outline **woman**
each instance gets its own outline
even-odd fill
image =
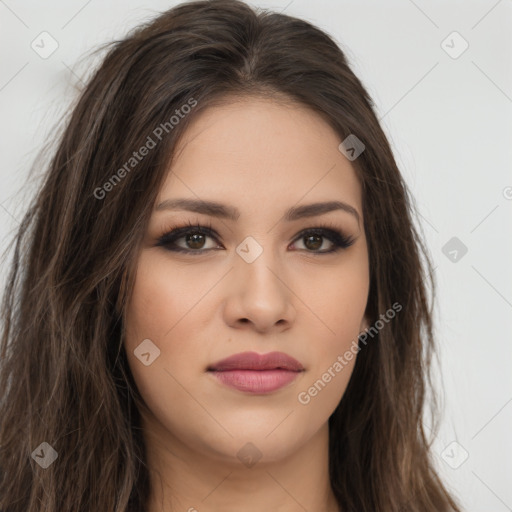
[[[409,196],[366,90],[348,66],[343,53],[327,35],[304,21],[279,14],[256,12],[237,0],[213,0],[181,4],[114,44],[78,99],[36,199],[21,224],[3,308],[0,426],[0,509],[7,512],[231,510],[392,511],[460,511],[436,473],[422,421],[434,340],[426,283],[431,269],[426,250],[412,223]]]

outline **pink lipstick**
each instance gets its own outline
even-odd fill
[[[294,380],[304,369],[301,363],[283,352],[273,352],[261,355],[254,352],[244,352],[229,357],[209,366],[207,370],[224,384],[238,390],[255,394],[263,394],[278,390]]]

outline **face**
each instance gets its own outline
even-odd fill
[[[260,458],[260,462],[278,460],[297,450],[325,428],[347,385],[356,359],[343,356],[357,345],[358,334],[368,326],[364,315],[369,289],[368,249],[363,225],[361,187],[349,160],[339,151],[340,138],[320,116],[304,107],[285,105],[265,99],[249,98],[209,108],[192,122],[179,145],[177,156],[158,195],[137,264],[135,284],[126,314],[127,335],[124,341],[131,371],[148,409],[143,415],[146,428],[155,432],[174,453],[185,452],[237,464],[244,455]],[[341,202],[341,208],[303,208],[311,204]],[[181,199],[200,202],[177,205],[170,202]],[[246,352],[251,353],[220,364],[224,359]],[[219,204],[199,211],[206,201]],[[184,227],[182,231],[169,235],[173,229]]]

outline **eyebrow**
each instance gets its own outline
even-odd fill
[[[240,211],[235,207],[223,204],[215,201],[201,200],[181,198],[165,200],[155,207],[155,211],[168,210],[185,210],[220,218],[236,221],[240,216]],[[326,202],[319,202],[306,205],[291,207],[285,212],[284,219],[289,222],[305,218],[317,216],[338,210],[344,211],[354,216],[359,224],[360,218],[358,211],[352,206],[344,202],[338,201],[330,201]]]

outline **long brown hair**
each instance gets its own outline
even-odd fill
[[[370,288],[367,313],[372,323],[395,302],[403,309],[360,350],[347,390],[330,420],[330,482],[341,509],[346,512],[444,512],[461,510],[437,476],[422,418],[431,381],[430,368],[434,345],[432,318],[434,286],[428,254],[412,221],[412,201],[373,109],[372,99],[349,67],[342,51],[328,35],[306,22],[289,16],[252,9],[238,0],[203,0],[179,5],[107,46],[106,56],[81,93],[71,113],[36,196],[13,239],[14,251],[7,287],[3,297],[0,382],[0,509],[4,512],[142,512],[149,496],[149,480],[138,408],[144,406],[129,370],[123,345],[125,307],[133,285],[134,261],[155,200],[178,141],[192,119],[215,102],[250,94],[278,97],[304,104],[318,112],[343,140],[354,133],[366,147],[353,164],[362,185],[365,228],[370,258]],[[141,146],[149,148],[143,157],[132,160]]]

